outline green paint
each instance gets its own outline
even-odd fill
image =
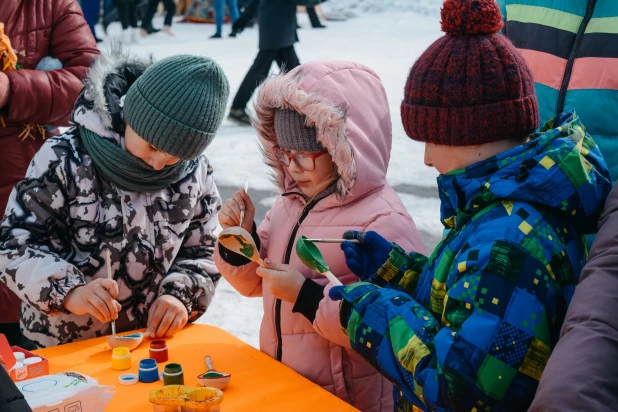
[[[237,250],[245,256],[250,259],[253,257],[255,251],[254,247],[250,242],[248,243],[246,242],[244,237],[240,235],[236,235],[224,234],[219,237],[224,240],[232,237],[236,239],[236,241],[242,246]]]
[[[199,378],[211,379],[214,378],[222,378],[230,376],[227,374],[217,372],[209,372],[202,374]]]
[[[301,236],[298,240],[296,244],[296,252],[299,258],[303,264],[310,268],[319,272],[320,273],[324,273],[330,270],[325,262],[323,257],[320,251],[317,247],[313,242],[309,242],[305,236]]]

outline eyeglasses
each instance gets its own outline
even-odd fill
[[[274,146],[273,151],[276,157],[280,164],[286,167],[289,167],[291,161],[293,160],[297,167],[304,171],[313,171],[315,168],[315,159],[329,152],[325,150],[310,154],[306,153],[296,153],[290,154],[285,151],[278,146]]]

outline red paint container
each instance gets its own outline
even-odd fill
[[[149,353],[149,357],[155,360],[159,363],[167,362],[169,357],[168,352],[168,348],[165,340],[155,340],[150,343]]]

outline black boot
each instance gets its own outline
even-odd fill
[[[247,114],[245,109],[236,109],[232,108],[228,117],[228,119],[242,126],[251,126],[251,121],[249,115]]]
[[[222,37],[221,33],[215,33],[214,35],[210,36],[210,39],[218,39],[222,38]]]

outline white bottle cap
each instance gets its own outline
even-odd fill
[[[16,362],[16,364],[10,369],[12,370],[20,368],[24,366],[22,362]]]
[[[21,352],[13,352],[13,354],[15,357],[17,362],[23,362],[25,358],[25,354]]]
[[[137,374],[124,374],[119,376],[119,383],[126,386],[133,385],[137,383],[139,379]]]
[[[24,360],[23,363],[25,365],[31,365],[37,363],[42,362],[42,358],[38,357],[32,357]]]

